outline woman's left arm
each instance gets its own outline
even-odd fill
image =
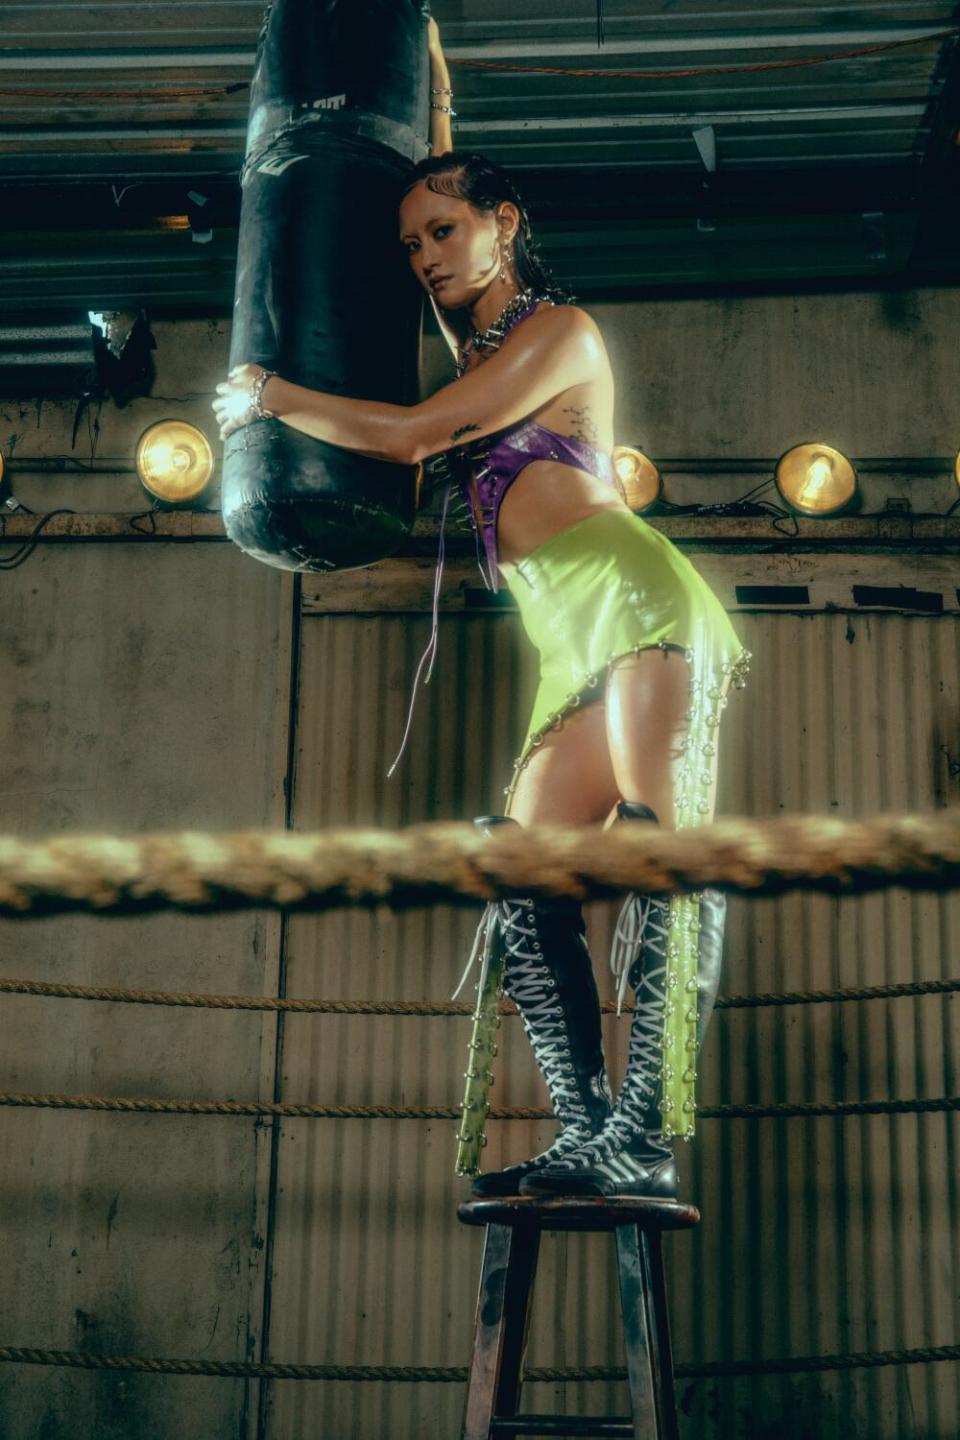
[[[567,305],[539,311],[510,334],[497,352],[458,381],[451,382],[417,405],[403,406],[349,398],[318,392],[272,376],[260,393],[264,411],[301,432],[334,445],[388,461],[412,465],[467,440],[498,431],[529,416],[566,389],[596,377],[605,359],[604,345],[594,322],[582,311]],[[227,383],[218,386],[214,405],[223,438],[250,420],[250,413],[233,418],[262,370],[250,365],[234,368]]]

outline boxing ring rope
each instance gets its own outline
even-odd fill
[[[866,892],[894,885],[936,890],[960,886],[960,809],[916,814],[889,814],[862,821],[846,821],[827,816],[780,817],[771,820],[723,819],[711,825],[672,831],[657,827],[621,826],[600,834],[594,829],[504,827],[489,838],[467,824],[418,824],[399,832],[357,829],[310,833],[282,831],[158,834],[133,839],[81,834],[30,842],[0,835],[0,917],[17,918],[72,911],[127,915],[171,908],[199,913],[265,907],[302,911],[346,905],[465,903],[523,894],[604,898],[632,889],[651,892],[695,891],[709,885],[744,895],[771,896],[797,889],[831,893]]]
[[[274,1362],[220,1362],[148,1357],[98,1355],[93,1353],[0,1346],[0,1363],[25,1363],[69,1368],[232,1378],[285,1379],[366,1382],[465,1383],[468,1377],[467,1367],[385,1366],[344,1366]],[[751,1362],[736,1361],[673,1365],[676,1379],[697,1379],[735,1376],[809,1373],[960,1360],[960,1345],[901,1350],[830,1355]],[[628,1377],[625,1367],[585,1366],[581,1367],[530,1367],[524,1371],[524,1382],[568,1383],[587,1381],[624,1381]]]
[[[408,1016],[414,1017],[471,1016],[474,1007],[468,1002],[330,1000],[315,998],[258,997],[81,986],[0,977],[0,994],[18,994],[71,999],[164,1006],[276,1012]],[[960,979],[942,979],[816,991],[717,996],[714,1009],[754,1008],[922,996],[960,991]],[[619,1011],[614,1001],[602,1001],[600,1007],[602,1014],[633,1013],[633,1005],[626,1001]],[[515,1017],[519,1014],[513,1002],[506,1001],[497,1006],[500,1017]]]
[[[825,816],[785,817],[764,821],[736,819],[678,832],[624,826],[604,834],[555,828],[482,836],[466,825],[420,825],[395,834],[369,830],[300,834],[263,831],[224,835],[156,835],[133,839],[98,836],[61,837],[33,842],[0,836],[0,916],[23,919],[66,912],[119,916],[173,908],[198,913],[265,907],[310,911],[351,904],[405,906],[439,900],[464,904],[522,892],[600,898],[632,888],[669,892],[712,885],[743,895],[777,895],[794,889],[853,894],[897,885],[934,890],[960,887],[960,810],[921,814],[894,814],[852,823]],[[22,1347],[0,1347],[0,1363],[182,1375],[341,1381],[465,1383],[466,1367],[327,1365],[215,1361],[112,1355]],[[125,1112],[329,1119],[459,1119],[460,1107],[341,1106],[258,1102],[0,1093],[0,1106]],[[4,978],[0,993],[126,1003],[308,1013],[467,1016],[472,1007],[451,1002],[357,1001],[209,995],[85,987]],[[806,1373],[959,1360],[960,1345],[877,1352],[676,1365],[676,1378]],[[726,1105],[699,1108],[702,1119],[777,1119],[956,1112],[960,1096],[895,1100]],[[960,990],[960,979],[947,978],[857,988],[720,997],[717,1008],[747,1008],[945,995]],[[528,1368],[525,1381],[625,1380],[624,1367]],[[490,1119],[542,1119],[551,1115],[544,1107],[491,1109]]]
[[[63,1109],[161,1114],[228,1115],[322,1119],[456,1120],[461,1116],[461,1106],[357,1106],[248,1101],[170,1099],[84,1095],[0,1093],[0,1108]],[[768,1105],[750,1104],[697,1107],[697,1117],[703,1119],[815,1118],[825,1116],[839,1116],[953,1112],[960,1109],[960,1097],[934,1097],[904,1100],[821,1102],[780,1102]],[[543,1107],[491,1107],[486,1118],[494,1120],[536,1120],[553,1118],[550,1109]]]

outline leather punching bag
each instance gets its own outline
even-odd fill
[[[426,0],[274,0],[265,17],[252,87],[243,188],[230,364],[256,362],[305,387],[340,395],[403,404],[416,402],[422,297],[398,241],[397,209],[404,177],[427,152],[429,110]],[[269,565],[292,570],[329,570],[366,565],[396,550],[412,527],[416,505],[416,469],[362,456],[306,436],[275,420],[262,420],[238,429],[225,443],[222,505],[227,533],[246,552]]]

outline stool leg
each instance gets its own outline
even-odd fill
[[[511,1416],[518,1412],[523,1361],[527,1338],[532,1287],[539,1250],[539,1228],[521,1225],[507,1226],[487,1225],[477,1309],[473,1356],[468,1384],[462,1440],[489,1440],[491,1422],[494,1416]]]
[[[640,1234],[641,1252],[646,1281],[648,1323],[652,1339],[651,1354],[656,1376],[658,1409],[663,1440],[678,1440],[679,1433],[675,1398],[673,1369],[661,1234],[657,1232]]]
[[[616,1229],[616,1238],[620,1293],[634,1440],[662,1440],[658,1422],[658,1387],[651,1345],[651,1330],[646,1255],[641,1253],[642,1238],[634,1225],[624,1225]]]

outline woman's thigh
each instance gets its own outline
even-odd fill
[[[558,730],[548,731],[541,745],[534,750],[526,767],[521,771],[509,808],[510,816],[523,825],[548,824],[600,824],[618,799],[617,785],[608,748],[604,702],[598,698],[573,712]]]
[[[656,648],[625,657],[611,666],[606,686],[606,724],[610,763],[620,797],[645,804],[655,811],[661,824],[673,828],[675,821],[673,804],[675,767],[682,759],[690,699],[690,669],[683,653]]]

